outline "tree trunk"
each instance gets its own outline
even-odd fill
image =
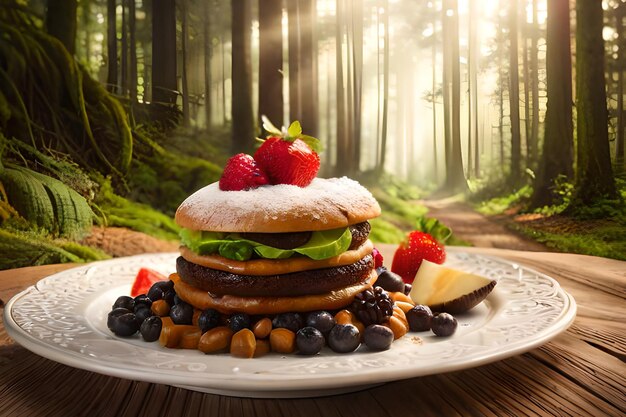
[[[509,37],[510,41],[509,60],[509,101],[510,113],[511,135],[511,168],[509,180],[509,184],[516,186],[520,184],[521,180],[521,136],[519,106],[519,101],[518,52],[518,35],[517,24],[518,20],[517,11],[517,0],[509,0]]]
[[[121,24],[122,28],[121,37],[121,64],[120,62],[121,70],[121,89],[122,95],[127,96],[129,91],[128,78],[128,31],[127,10],[127,6],[128,0],[122,0],[122,9]]]
[[[300,52],[300,45],[299,7],[299,0],[286,1],[288,17],[288,63],[289,85],[289,117],[292,121],[301,118],[300,93],[300,74],[299,70]]]
[[[431,86],[432,110],[432,124],[433,134],[432,132],[433,140],[432,142],[433,146],[433,162],[434,182],[436,186],[439,184],[439,177],[437,137],[437,123],[436,94],[437,86],[436,82],[437,80],[436,73],[437,75],[436,56],[436,47],[437,43],[433,32],[431,60],[431,67],[432,72],[431,77]]]
[[[177,54],[176,43],[176,7],[175,0],[160,0],[158,7],[153,7],[152,12],[152,100],[155,102],[170,105],[175,105],[177,100],[177,69],[176,58]]]
[[[211,68],[212,46],[212,41],[210,33],[211,21],[211,9],[208,1],[204,1],[204,25],[203,30],[204,52],[204,79],[205,111],[205,126],[207,129],[211,127],[212,115],[212,73]]]
[[[620,3],[616,10],[616,32],[618,36],[618,44],[619,48],[617,52],[618,56],[617,61],[618,81],[617,94],[617,125],[615,141],[615,164],[618,171],[624,170],[625,153],[625,140],[624,99],[624,59],[625,55],[623,49],[626,45],[624,41],[624,32],[623,21],[625,10],[623,3]]]
[[[478,5],[475,1],[470,3],[469,34],[468,81],[469,85],[468,92],[469,123],[468,124],[468,177],[472,176],[478,177],[479,168],[478,131],[478,59],[479,45],[477,32],[478,14]]]
[[[116,0],[107,0],[107,77],[107,88],[110,92],[117,93],[118,75],[117,39],[116,18]]]
[[[52,36],[60,40],[71,55],[75,55],[76,47],[77,17],[77,0],[48,0],[45,21],[47,32]]]
[[[378,161],[377,176],[380,178],[385,171],[387,141],[388,119],[389,86],[389,61],[390,55],[389,51],[390,47],[389,42],[389,0],[383,0],[384,6],[383,24],[384,28],[383,41],[384,45],[383,56],[383,71],[384,75],[383,82],[383,104],[381,128],[381,143],[380,160]]]
[[[282,0],[265,0],[259,10],[259,115],[265,115],[277,126],[282,126],[284,122],[283,117],[283,79],[282,75],[283,55],[282,33],[279,29],[282,24]]]
[[[536,208],[552,204],[554,197],[552,191],[555,181],[560,175],[568,179],[573,176],[573,138],[572,115],[572,84],[570,34],[569,0],[553,0],[548,3],[546,69],[547,67],[547,107],[543,148],[538,171],[535,182],[531,205]]]
[[[130,66],[129,71],[129,96],[131,104],[137,101],[137,60],[136,27],[136,7],[135,0],[128,0],[128,12],[129,16],[128,21],[129,43],[129,62]]]
[[[607,126],[608,120],[604,73],[604,42],[602,37],[603,23],[603,14],[602,3],[598,1],[576,1],[576,94],[577,116],[577,165],[575,194],[578,202],[584,205],[593,205],[600,197],[616,198],[616,190],[611,165]]]
[[[300,20],[300,78],[301,84],[300,88],[301,98],[300,102],[301,114],[301,123],[307,133],[312,136],[318,136],[318,108],[317,55],[317,44],[314,32],[314,24],[316,17],[315,0],[299,0],[300,4],[299,8]]]
[[[251,40],[251,0],[231,0],[232,18],[232,143],[232,149],[234,153],[251,151],[254,138],[254,120],[252,100]]]
[[[183,121],[185,126],[190,126],[190,110],[189,106],[190,96],[188,74],[188,67],[187,63],[189,50],[189,34],[187,0],[181,0],[181,47],[182,71],[181,78]]]
[[[531,80],[531,94],[532,100],[531,107],[532,111],[531,122],[531,133],[529,137],[529,153],[528,158],[531,170],[536,168],[538,155],[539,115],[539,81],[538,58],[538,38],[539,34],[538,21],[538,7],[537,0],[532,0],[532,19],[531,34],[530,38],[531,42],[530,49],[529,76]]]
[[[343,55],[343,27],[344,13],[342,0],[336,0],[336,56],[337,104],[337,123],[336,146],[337,161],[336,168],[337,170],[336,175],[343,175],[347,174],[349,162],[349,153],[347,133],[346,100],[344,82]]]
[[[353,115],[353,140],[354,144],[353,155],[353,167],[356,171],[360,171],[361,149],[361,133],[362,99],[363,45],[363,3],[358,1],[353,4],[352,11],[352,39],[353,83],[353,103],[352,107]]]
[[[522,30],[522,53],[523,59],[522,64],[523,72],[524,112],[524,133],[526,157],[525,164],[529,169],[532,166],[530,145],[531,143],[530,137],[532,128],[530,89],[530,64],[528,42],[528,25],[526,22],[526,13],[520,13],[520,20],[522,27],[521,32]]]
[[[454,193],[467,191],[467,184],[464,175],[461,146],[460,129],[460,68],[458,4],[457,0],[444,0],[444,31],[449,33],[449,41],[443,44],[449,48],[449,63],[451,70],[450,98],[449,103],[451,104],[450,125],[447,127],[451,130],[450,141],[450,154],[449,159],[450,163],[446,168],[446,181],[445,190]]]

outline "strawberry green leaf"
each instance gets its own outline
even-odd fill
[[[264,130],[273,135],[281,136],[282,134],[281,130],[277,128],[277,127],[273,125],[267,116],[263,115],[261,117],[263,124],[263,126]]]
[[[312,150],[318,153],[322,152],[323,148],[322,144],[320,140],[311,136],[305,135],[301,135],[297,138],[299,139],[306,143]]]
[[[301,125],[299,121],[296,121],[292,122],[288,129],[288,136],[296,138],[299,138],[302,133],[302,129]]]
[[[417,221],[416,229],[429,234],[435,238],[439,243],[444,244],[449,239],[452,234],[452,230],[451,229],[434,218],[424,217]]]

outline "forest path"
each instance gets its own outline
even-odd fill
[[[470,205],[455,198],[420,200],[420,203],[428,208],[428,217],[434,217],[452,229],[456,237],[466,241],[477,247],[488,247],[506,249],[532,251],[554,251],[546,246],[530,239],[509,229],[501,222],[496,219],[487,217],[475,211]]]

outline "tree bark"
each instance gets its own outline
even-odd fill
[[[211,69],[212,47],[211,30],[210,32],[211,22],[211,9],[208,1],[204,1],[204,26],[203,30],[204,52],[204,79],[205,111],[205,126],[207,129],[211,127],[212,115],[212,73]]]
[[[181,0],[181,6],[180,10],[181,14],[181,49],[182,69],[181,78],[183,121],[185,126],[190,126],[190,108],[189,104],[190,100],[190,96],[188,74],[188,65],[189,41],[189,33],[187,0]]]
[[[598,1],[576,1],[576,95],[577,117],[577,165],[575,195],[578,204],[591,205],[602,197],[616,198],[615,184],[611,166],[607,124],[608,120],[604,72],[604,42],[602,37],[603,23],[602,3]]]
[[[517,0],[509,0],[509,38],[510,42],[509,57],[509,101],[510,113],[511,135],[511,159],[509,183],[514,186],[520,185],[521,180],[521,136],[519,106],[520,102],[519,97],[519,80],[518,71],[519,67],[518,60],[518,31]]]
[[[284,122],[283,117],[283,53],[282,34],[281,30],[282,24],[282,0],[265,0],[259,10],[259,115],[265,115],[277,126],[282,126]]]
[[[176,43],[176,7],[175,0],[160,0],[158,7],[153,7],[152,12],[152,100],[155,102],[170,105],[175,105],[177,100],[177,69],[176,58],[177,54]]]
[[[128,0],[128,12],[129,16],[128,21],[129,45],[129,96],[131,103],[137,102],[137,60],[136,27],[136,7],[135,0]]]
[[[538,58],[538,38],[539,34],[538,19],[538,7],[537,0],[532,0],[532,20],[530,41],[529,76],[531,83],[531,95],[532,99],[531,108],[532,112],[531,121],[531,133],[528,139],[529,143],[529,152],[528,159],[530,164],[530,168],[534,170],[537,164],[538,154],[539,117],[539,81]]]
[[[300,81],[301,85],[300,89],[301,97],[300,103],[301,113],[301,123],[307,134],[314,136],[318,136],[318,110],[317,53],[317,44],[315,36],[314,24],[316,19],[315,6],[315,0],[299,0],[300,4],[299,8],[300,20]]]
[[[623,3],[619,3],[616,10],[616,32],[618,36],[618,48],[617,69],[618,73],[617,90],[617,124],[615,142],[615,161],[616,169],[620,171],[624,170],[625,152],[625,133],[626,127],[624,111],[624,69],[625,55],[623,49],[626,45],[624,41],[624,33],[623,20],[626,8]]]
[[[432,119],[433,139],[432,143],[433,147],[433,164],[434,180],[435,186],[439,184],[438,148],[437,143],[438,136],[437,135],[437,113],[436,104],[437,77],[436,52],[437,42],[433,31],[431,59],[431,67],[432,72],[431,77],[431,84],[432,114]]]
[[[352,88],[353,94],[352,113],[353,111],[353,131],[352,135],[354,144],[353,151],[353,170],[360,171],[361,149],[361,133],[362,99],[363,45],[363,3],[359,1],[353,3],[352,12],[352,59],[353,65],[352,78],[353,84]]]
[[[76,47],[77,15],[77,0],[48,0],[45,21],[47,32],[62,42],[65,47],[71,55],[75,55]]]
[[[450,148],[449,163],[446,168],[446,180],[445,187],[446,191],[454,193],[467,191],[467,184],[464,173],[461,149],[460,128],[460,69],[459,36],[458,4],[457,0],[444,0],[444,5],[443,9],[444,17],[444,32],[449,34],[448,42],[444,41],[444,48],[449,48],[449,61],[451,78],[450,83],[449,100],[448,102],[451,107],[450,116],[450,124],[446,126],[450,131]]]
[[[122,28],[121,35],[121,57],[120,61],[121,73],[121,89],[122,95],[127,96],[129,91],[128,78],[128,71],[129,67],[128,62],[128,33],[127,10],[127,6],[128,0],[122,0],[122,7],[121,24]]]
[[[299,71],[300,51],[300,34],[299,11],[299,0],[286,1],[288,17],[288,63],[289,85],[289,119],[296,120],[301,117],[300,96],[300,75]]]
[[[117,45],[116,13],[116,0],[107,0],[107,77],[107,88],[110,92],[117,93],[118,85],[118,68]]]
[[[383,105],[381,127],[381,142],[380,159],[378,163],[377,176],[380,178],[385,171],[387,144],[388,116],[389,88],[389,61],[390,57],[389,38],[389,0],[383,0],[384,9],[383,22],[384,29],[383,40],[384,46],[383,55],[383,71],[384,75],[383,80]]]
[[[251,40],[251,0],[231,0],[232,25],[232,149],[234,153],[251,151],[254,138],[254,120],[252,100]]]
[[[344,8],[342,0],[336,0],[336,62],[337,98],[336,96],[337,118],[336,149],[337,161],[336,168],[337,170],[336,175],[343,175],[347,174],[349,162],[349,153],[347,133],[346,100],[344,82],[343,55],[343,33]]]
[[[547,70],[547,106],[543,147],[531,201],[531,205],[536,208],[550,205],[555,198],[552,191],[556,179],[560,176],[570,179],[573,174],[573,137],[572,114],[572,81],[570,35],[569,0],[551,0],[548,5],[546,66]]]

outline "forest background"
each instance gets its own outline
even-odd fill
[[[251,152],[261,131],[260,115],[267,115],[278,127],[298,119],[306,132],[324,142],[321,176],[349,175],[368,186],[382,205],[384,216],[372,222],[374,242],[399,243],[406,231],[430,225],[421,198],[450,198],[464,201],[485,215],[496,216],[510,227],[559,250],[626,259],[626,197],[624,93],[626,4],[619,0],[439,0],[0,0],[0,269],[57,262],[82,262],[150,250],[175,250],[178,232],[171,215],[188,194],[218,179],[226,159],[235,152]]]

